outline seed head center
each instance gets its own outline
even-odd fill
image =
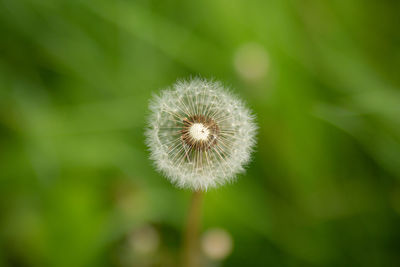
[[[189,133],[192,138],[196,141],[206,141],[209,137],[210,132],[208,128],[203,125],[205,124],[199,123],[193,123],[189,130]]]
[[[217,124],[213,120],[202,115],[195,115],[183,119],[182,123],[183,125],[181,132],[181,139],[184,143],[184,144],[197,151],[204,151],[209,149],[217,144],[217,137],[219,134],[219,128]]]

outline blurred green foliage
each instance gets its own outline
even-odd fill
[[[260,129],[257,150],[246,174],[239,177],[236,183],[208,192],[205,197],[203,228],[218,227],[230,232],[233,242],[233,253],[220,262],[207,261],[206,266],[353,266],[400,266],[400,33],[400,2],[395,0],[335,0],[329,1],[303,0],[207,0],[199,1],[57,0],[0,0],[0,266],[176,266],[182,229],[190,194],[174,187],[151,167],[143,138],[148,100],[152,93],[168,86],[180,78],[196,75],[221,80],[247,101],[256,114]],[[143,226],[152,227],[151,236],[159,235],[154,250],[141,255],[130,241]]]

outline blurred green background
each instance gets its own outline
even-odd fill
[[[181,235],[190,198],[190,192],[175,188],[151,167],[143,136],[148,101],[152,94],[182,78],[199,75],[220,80],[244,99],[257,115],[259,130],[257,150],[246,174],[240,176],[236,183],[208,192],[204,201],[202,248],[204,266],[400,266],[400,15],[400,2],[395,0],[331,0],[205,0],[201,1],[57,0],[0,0],[0,266],[178,266]]]

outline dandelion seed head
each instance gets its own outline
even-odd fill
[[[190,188],[194,190],[205,190],[234,180],[236,174],[244,171],[244,166],[249,162],[251,152],[255,143],[256,127],[253,116],[240,99],[233,95],[218,82],[196,78],[191,80],[177,82],[172,88],[161,91],[160,95],[155,95],[150,103],[151,114],[149,118],[149,123],[146,133],[146,141],[151,153],[151,158],[155,163],[156,167],[173,183],[182,188]]]

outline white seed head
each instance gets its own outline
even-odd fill
[[[146,141],[157,169],[164,173],[173,183],[182,188],[190,188],[194,190],[206,190],[233,180],[236,174],[244,171],[244,165],[248,163],[252,149],[255,143],[256,127],[254,117],[251,113],[239,99],[230,93],[218,82],[212,82],[196,78],[191,80],[178,82],[170,89],[162,91],[160,95],[154,96],[150,104],[151,114],[149,118],[149,124],[146,134]]]

